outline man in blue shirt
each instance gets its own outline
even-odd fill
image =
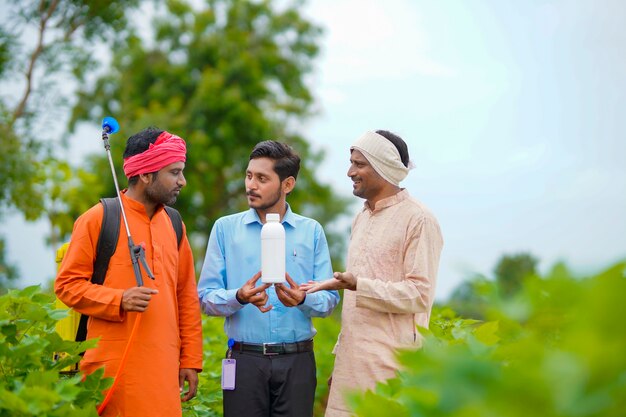
[[[316,371],[312,340],[316,332],[311,322],[311,317],[324,317],[330,314],[339,301],[339,294],[335,291],[322,291],[307,295],[298,285],[311,280],[320,281],[332,277],[332,268],[325,233],[317,221],[293,213],[286,201],[286,196],[294,189],[301,159],[288,145],[273,141],[265,141],[255,145],[246,171],[245,186],[250,210],[218,219],[212,229],[198,286],[199,296],[203,311],[210,316],[225,316],[225,333],[235,342],[227,356],[236,360],[235,388],[223,390],[224,417],[255,416],[290,416],[299,417],[312,416],[316,379]],[[286,284],[262,284],[257,282],[261,275],[261,229],[267,213],[279,213],[286,234]]]

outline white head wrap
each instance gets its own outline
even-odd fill
[[[374,132],[369,131],[364,134],[351,146],[350,150],[356,150],[360,151],[379,175],[387,181],[397,186],[408,174],[409,168],[405,167],[401,160],[400,154],[393,143],[383,136]]]

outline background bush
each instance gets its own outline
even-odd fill
[[[460,317],[446,305],[435,308],[429,331],[422,330],[425,340],[423,350],[400,352],[399,359],[405,369],[395,378],[377,386],[375,392],[353,393],[347,397],[357,416],[367,417],[380,416],[480,416],[611,417],[623,416],[626,403],[626,332],[623,321],[626,316],[626,263],[619,263],[598,275],[577,279],[562,265],[557,265],[545,278],[530,274],[514,294],[501,295],[498,290],[481,292],[483,320]],[[80,376],[67,377],[60,373],[62,369],[78,360],[78,353],[94,343],[81,344],[61,340],[54,329],[55,323],[67,313],[54,308],[52,296],[34,286],[21,290],[12,290],[0,298],[0,416],[95,416],[95,405],[102,400],[101,391],[110,385],[110,379],[101,379],[102,373],[92,374],[83,383]],[[222,416],[220,380],[221,362],[226,350],[226,337],[223,331],[223,319],[204,316],[203,320],[204,340],[204,370],[200,375],[198,398],[184,404],[184,416]],[[318,333],[315,339],[318,379],[314,415],[322,417],[328,393],[326,382],[332,370],[334,358],[331,352],[339,331],[338,312],[329,318],[313,320]],[[57,362],[53,358],[54,352],[65,352],[66,356]]]
[[[577,280],[560,264],[545,278],[530,276],[515,296],[501,299],[493,296],[484,313],[489,321],[481,322],[459,318],[447,309],[436,311],[422,351],[403,352],[399,357],[404,369],[396,378],[377,386],[376,392],[351,395],[351,401],[357,416],[487,416],[512,417],[541,416],[545,417],[624,416],[626,401],[626,329],[623,322],[626,315],[626,291],[625,264],[621,263],[596,276]]]
[[[80,352],[96,345],[95,341],[78,343],[62,340],[55,330],[56,321],[66,316],[68,312],[54,308],[54,296],[40,292],[38,285],[21,290],[11,290],[0,298],[0,416],[20,417],[25,416],[48,416],[61,417],[84,416],[97,416],[95,405],[102,400],[101,391],[110,385],[110,378],[102,379],[103,372],[99,371],[89,376],[81,383],[81,375],[63,376],[61,370],[78,361]],[[55,352],[66,354],[59,360],[54,359]]]

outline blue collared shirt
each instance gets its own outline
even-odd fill
[[[338,291],[322,291],[307,295],[303,304],[295,307],[285,307],[278,298],[273,286],[266,290],[272,309],[265,314],[252,304],[241,305],[236,298],[236,291],[261,270],[261,243],[260,236],[262,224],[255,210],[251,210],[223,217],[216,221],[210,235],[207,250],[198,285],[199,298],[204,312],[210,316],[225,316],[225,331],[228,337],[240,342],[255,343],[278,343],[304,341],[312,338],[316,333],[310,317],[324,317],[330,314],[339,301]],[[282,221],[286,237],[286,271],[298,285],[313,280],[324,280],[332,277],[332,269],[327,242],[323,229],[317,221],[296,214],[288,207]],[[262,285],[259,279],[257,286]]]

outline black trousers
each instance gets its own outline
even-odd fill
[[[223,390],[223,403],[224,417],[312,417],[316,383],[316,364],[313,352],[306,352],[268,356],[255,353],[234,351],[231,357],[236,360],[236,373],[235,390]]]

